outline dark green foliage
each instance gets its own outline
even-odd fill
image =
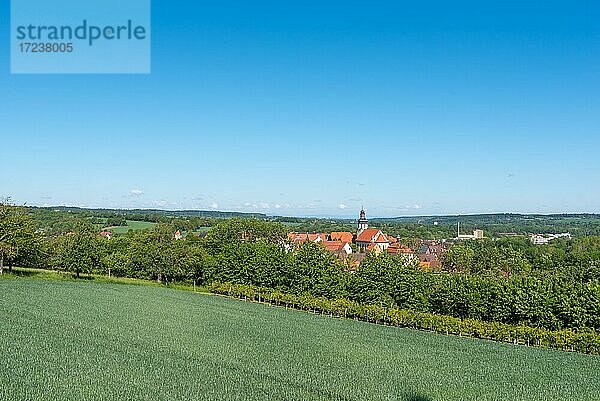
[[[345,295],[344,281],[343,277],[345,276],[340,265],[332,254],[317,244],[310,242],[306,242],[295,252],[286,255],[286,278],[281,287],[294,293],[299,294],[308,293],[319,296],[332,297],[339,297]]]
[[[127,221],[124,217],[118,216],[113,216],[115,217],[111,217],[107,218],[105,223],[104,224],[105,226],[110,227],[121,226],[125,226],[127,225]]]
[[[548,279],[519,275],[506,278],[471,274],[440,273],[433,274],[402,264],[397,258],[387,257],[367,258],[350,281],[353,285],[349,288],[350,298],[362,302],[382,302],[387,304],[391,298],[396,306],[417,311],[438,313],[463,318],[470,318],[514,324],[521,324],[552,329],[586,327],[599,329],[600,295],[599,281],[579,282],[560,278]]]
[[[531,264],[520,250],[516,249],[512,245],[505,246],[489,241],[468,241],[453,246],[442,255],[443,266],[443,270],[456,273],[485,274],[495,276],[501,275],[506,276],[521,275],[528,274],[532,268]]]

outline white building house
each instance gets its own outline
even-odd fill
[[[543,245],[548,244],[552,241],[559,238],[565,238],[570,240],[572,237],[570,233],[562,233],[560,234],[530,234],[530,238],[531,242],[535,245]]]
[[[457,238],[455,238],[459,240],[468,239],[483,239],[485,238],[483,230],[479,229],[474,230],[472,235],[470,235],[460,234],[460,222],[458,222],[457,229]]]

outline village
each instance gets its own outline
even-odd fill
[[[294,245],[299,245],[309,241],[321,244],[329,251],[348,262],[349,266],[356,268],[370,252],[379,255],[384,253],[405,258],[407,262],[418,260],[421,267],[428,271],[438,269],[441,264],[441,255],[451,246],[451,241],[445,239],[439,240],[421,240],[418,249],[414,249],[402,243],[399,238],[387,234],[379,229],[370,227],[364,208],[359,213],[356,234],[348,231],[336,232],[325,232],[311,233],[289,232],[288,239]],[[460,226],[459,224],[457,236],[454,240],[473,239],[485,239],[483,230],[474,230],[473,235],[466,235],[460,234]]]
[[[453,238],[433,240],[420,239],[418,246],[414,249],[402,243],[400,239],[390,235],[377,228],[370,227],[364,208],[360,211],[355,233],[345,231],[302,233],[304,232],[290,232],[287,237],[291,244],[297,246],[308,241],[320,244],[326,249],[335,255],[345,260],[352,269],[358,267],[368,253],[379,255],[384,253],[405,258],[408,263],[418,259],[420,267],[427,271],[436,271],[441,265],[441,257],[454,243],[465,240],[481,240],[486,239],[483,229],[476,229],[470,234],[461,234],[460,221],[457,225],[457,235]],[[568,232],[558,234],[529,234],[529,239],[533,245],[546,245],[557,239],[571,239],[572,235]],[[517,236],[517,233],[501,233],[500,236]]]

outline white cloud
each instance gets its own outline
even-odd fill
[[[302,209],[313,209],[315,208],[315,204],[313,203],[309,203],[307,204],[300,204],[296,206],[297,208]]]
[[[216,209],[219,207],[218,203],[214,202],[213,201],[210,205],[211,208]]]
[[[242,205],[246,208],[259,209],[269,209],[272,207],[278,209],[284,207],[280,204],[272,204],[268,202],[258,202],[256,203],[246,202]]]
[[[130,191],[130,195],[133,197],[138,197],[144,194],[144,192],[140,189],[131,189]]]
[[[403,207],[400,206],[391,208],[392,209],[394,209],[398,211],[403,211],[408,212],[412,211],[419,210],[422,208],[422,205],[418,204],[414,204],[412,205],[407,205]]]
[[[163,207],[167,207],[169,204],[169,202],[165,200],[156,200],[152,203],[156,206]]]
[[[348,208],[348,206],[346,204],[342,203],[341,203],[338,205],[339,209],[343,209],[341,210]]]

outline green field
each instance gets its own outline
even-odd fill
[[[114,234],[123,234],[131,230],[136,230],[147,229],[151,228],[156,225],[156,223],[150,222],[130,220],[127,220],[127,226],[112,227],[111,230]]]
[[[282,222],[281,224],[285,225],[283,226],[293,227],[302,225],[304,223],[296,222]]]
[[[600,400],[600,357],[487,342],[332,318],[208,295],[149,286],[7,277],[0,279],[0,400],[362,400]]]

